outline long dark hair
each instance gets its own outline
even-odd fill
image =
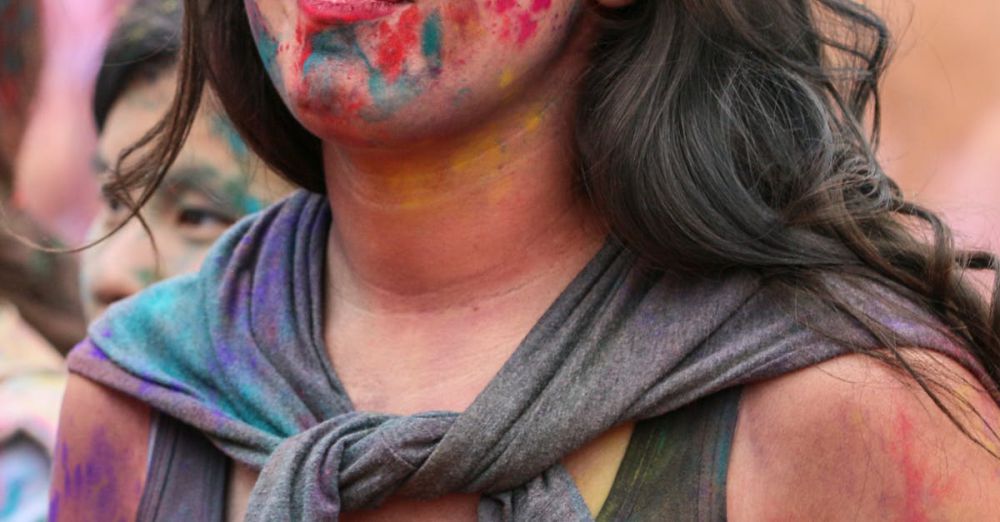
[[[777,290],[794,299],[809,299],[849,316],[867,328],[875,342],[863,346],[844,338],[853,349],[885,360],[909,372],[950,416],[926,375],[908,361],[889,325],[882,325],[823,282],[831,275],[850,280],[874,282],[933,314],[935,321],[972,352],[995,383],[1000,382],[1000,279],[988,299],[964,282],[967,270],[1000,270],[994,255],[955,249],[949,229],[935,214],[907,200],[879,166],[874,154],[879,118],[878,84],[887,60],[890,38],[883,21],[861,3],[843,0],[636,0],[631,7],[597,11],[603,24],[588,71],[582,81],[576,136],[581,183],[613,232],[652,267],[703,273],[737,269],[756,270]],[[112,187],[121,192],[143,188],[137,207],[147,200],[178,151],[193,118],[205,81],[210,83],[245,140],[266,163],[294,183],[316,193],[324,190],[320,142],[294,119],[271,84],[255,48],[242,1],[225,0],[188,0],[179,92],[169,115],[137,147],[155,144],[138,168],[122,175]]]

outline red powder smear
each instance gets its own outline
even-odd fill
[[[538,21],[531,15],[536,14],[551,8],[552,0],[532,0],[530,9],[525,7],[520,7],[517,0],[494,0],[489,4],[496,13],[504,15],[499,20],[499,29],[498,33],[501,40],[509,42],[513,41],[522,46],[536,34],[538,29]]]
[[[909,417],[901,411],[896,418],[896,431],[895,444],[890,446],[890,450],[898,460],[905,483],[904,511],[900,519],[909,522],[927,522],[929,518],[925,510],[926,500],[940,498],[954,491],[954,479],[929,483],[924,469],[914,457],[919,451],[915,446],[916,431]]]
[[[464,3],[450,3],[445,6],[445,18],[449,21],[448,25],[457,28],[460,36],[463,40],[469,35],[471,30],[478,28],[480,24],[478,8],[474,4]]]
[[[305,78],[302,77],[304,69],[304,65],[308,58],[312,53],[312,39],[306,37],[306,33],[309,32],[309,28],[301,24],[296,27],[295,37],[296,45],[300,50],[300,55],[293,73],[299,76],[296,83],[300,88],[304,88]]]
[[[913,459],[913,455],[916,450],[914,446],[914,430],[911,420],[902,412],[897,415],[896,424],[898,451],[897,455],[905,481],[905,496],[904,505],[905,513],[901,519],[911,522],[927,522],[928,518],[921,505],[924,492],[926,488],[924,472]]]
[[[537,13],[541,11],[549,9],[551,6],[551,0],[533,0],[532,7],[531,5],[531,10],[533,13]]]
[[[518,28],[517,31],[517,42],[520,46],[524,44],[536,33],[538,24],[531,16],[528,12],[523,12],[518,14],[517,21]]]
[[[493,7],[497,13],[503,13],[517,5],[517,0],[495,0]]]
[[[401,72],[408,51],[416,45],[418,40],[418,27],[422,21],[419,10],[415,5],[404,10],[394,28],[389,22],[382,22],[378,28],[379,45],[377,54],[376,63],[389,84],[394,83]]]

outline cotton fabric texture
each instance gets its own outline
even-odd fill
[[[90,337],[69,356],[71,370],[134,397],[205,432],[229,457],[262,471],[250,499],[247,520],[336,520],[341,511],[374,507],[393,494],[432,498],[450,492],[481,492],[480,521],[586,521],[593,520],[571,478],[559,462],[564,456],[618,423],[655,417],[727,388],[778,376],[841,355],[846,349],[803,326],[805,322],[872,344],[859,326],[840,316],[800,308],[776,298],[756,275],[741,272],[709,278],[640,271],[633,255],[611,239],[542,316],[501,370],[466,411],[397,416],[356,411],[327,358],[322,327],[325,256],[331,213],[324,196],[303,192],[239,223],[214,247],[200,273],[162,283],[112,309],[90,329]],[[950,339],[933,328],[867,305],[849,286],[830,281],[885,324],[891,324],[906,344],[955,353]]]

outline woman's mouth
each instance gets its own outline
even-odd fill
[[[413,0],[298,0],[299,7],[303,14],[312,22],[323,25],[327,24],[346,23],[382,18],[392,14],[401,7],[413,3]]]

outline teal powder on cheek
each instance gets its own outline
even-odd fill
[[[442,18],[439,11],[435,10],[426,18],[421,27],[421,40],[419,50],[427,65],[427,74],[420,75],[404,70],[399,78],[390,83],[359,44],[357,35],[353,26],[334,27],[325,29],[312,35],[308,41],[308,51],[301,67],[303,77],[307,79],[312,98],[317,99],[332,92],[336,71],[326,65],[329,61],[345,60],[363,64],[368,74],[367,90],[373,105],[360,110],[360,115],[365,121],[374,122],[385,120],[420,94],[428,76],[438,76],[442,66]]]
[[[442,65],[442,30],[441,17],[439,11],[435,10],[436,11],[427,17],[423,25],[422,34],[422,53],[432,73],[437,74],[440,72]]]
[[[272,81],[279,90],[283,89],[283,80],[281,72],[276,61],[279,45],[276,39],[271,35],[270,31],[264,22],[262,15],[254,2],[247,2],[246,5],[252,32],[255,38],[257,50],[262,62]]]

